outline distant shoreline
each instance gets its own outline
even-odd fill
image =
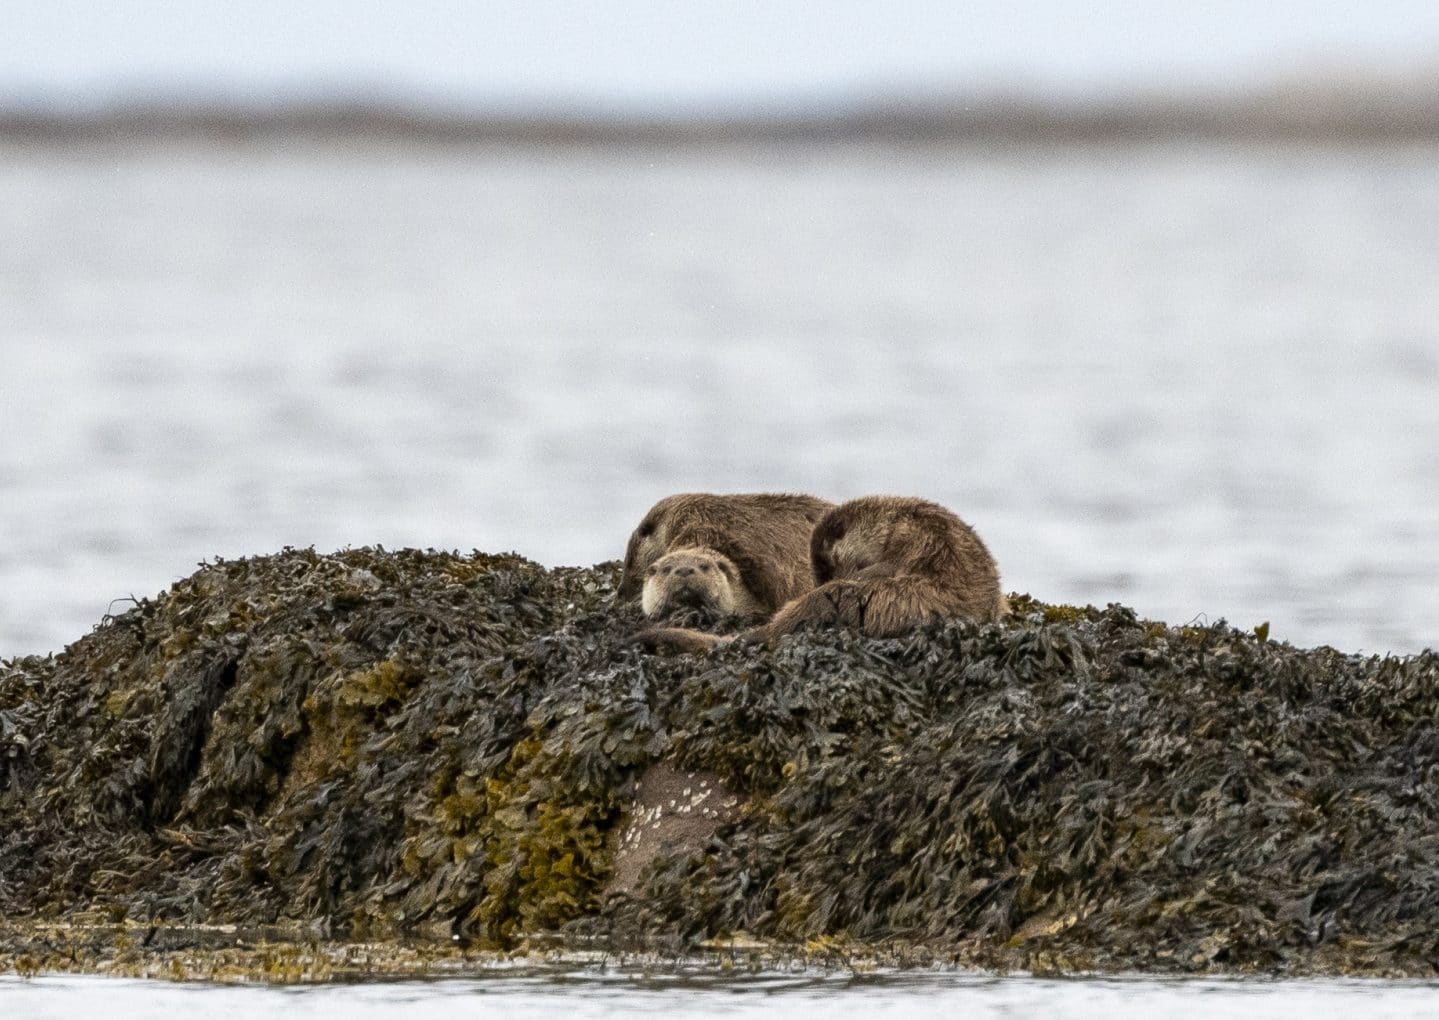
[[[674,146],[749,143],[795,144],[861,142],[903,145],[1028,142],[1061,144],[1187,140],[1343,143],[1385,143],[1439,141],[1439,96],[1373,89],[1322,93],[1300,89],[1251,96],[1092,100],[1046,100],[1007,96],[923,102],[895,101],[863,103],[828,110],[734,115],[682,116],[599,113],[497,114],[439,111],[381,102],[321,101],[258,108],[217,103],[128,103],[82,112],[41,109],[0,109],[0,141],[59,143],[190,140],[221,143],[281,139],[402,141],[451,144],[492,143],[549,146]]]

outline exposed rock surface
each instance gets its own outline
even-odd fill
[[[282,926],[319,937],[374,940],[408,935],[504,946],[545,931],[583,945],[686,947],[733,932],[792,946],[836,946],[999,967],[1432,974],[1439,953],[1439,657],[1361,658],[1326,648],[1302,651],[1224,626],[1169,628],[1120,608],[1081,610],[1017,599],[1010,624],[932,626],[892,641],[831,632],[794,636],[772,651],[742,642],[709,656],[653,658],[626,643],[639,613],[611,607],[617,565],[547,571],[519,557],[360,549],[327,556],[305,551],[217,563],[101,626],[59,655],[0,664],[0,967],[33,958],[40,926],[99,924]],[[718,783],[745,802],[701,833],[699,855],[658,856],[634,874],[617,875],[615,853],[639,779],[656,763]]]
[[[606,893],[642,894],[642,880],[654,864],[678,857],[694,858],[703,852],[722,829],[738,820],[741,799],[726,788],[721,778],[713,772],[678,768],[664,761],[648,767],[639,778],[632,801],[626,806],[613,849],[613,867]]]

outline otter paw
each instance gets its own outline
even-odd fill
[[[639,645],[651,651],[684,652],[698,653],[708,651],[726,640],[704,632],[672,627],[653,627],[644,629],[631,636],[630,643]]]

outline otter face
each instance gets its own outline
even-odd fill
[[[738,568],[728,558],[710,548],[692,547],[673,551],[657,560],[646,570],[641,602],[642,610],[646,616],[662,615],[682,607],[707,609],[721,616],[733,614],[740,608]]]

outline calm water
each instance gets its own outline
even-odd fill
[[[952,506],[987,538],[1010,588],[1057,600],[1123,601],[1156,618],[1271,622],[1275,637],[1365,651],[1413,651],[1439,640],[1439,148],[1379,149],[1126,147],[888,152],[873,148],[565,151],[276,146],[0,150],[0,656],[56,649],[86,632],[118,597],[155,594],[209,556],[373,544],[518,550],[549,565],[616,558],[630,529],[654,498],[678,490],[804,489],[838,499],[878,491],[923,494]]]
[[[1430,1016],[1439,1002],[1439,986],[1409,982],[1311,981],[1258,981],[1052,980],[935,975],[862,978],[770,975],[720,982],[673,977],[649,980],[573,975],[283,988],[187,985],[87,977],[46,977],[27,981],[0,976],[0,1010],[8,1020],[50,1020],[93,1016],[98,1008],[110,1020],[146,1020],[158,1016],[202,1016],[208,1020],[250,1020],[267,1017],[363,1020],[421,1016],[428,1020],[504,1015],[508,1020],[561,1016],[574,1020],[618,1016],[816,1017],[825,1020],[869,1020],[923,1016],[990,1018],[1061,1016],[1102,1020],[1169,1018],[1273,1018],[1277,1020],[1373,1020]]]

